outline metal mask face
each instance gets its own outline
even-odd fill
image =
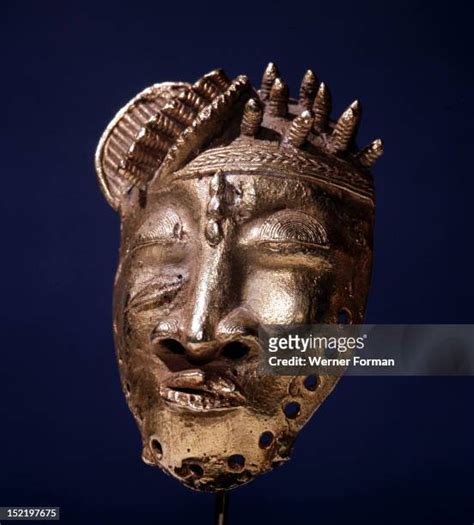
[[[96,165],[102,190],[110,204],[122,214],[122,242],[114,296],[114,331],[123,389],[143,438],[143,461],[156,465],[193,489],[214,491],[236,487],[288,460],[296,435],[337,383],[337,377],[316,378],[261,376],[257,370],[259,347],[257,333],[260,324],[293,324],[336,323],[342,314],[352,323],[362,323],[368,290],[372,258],[373,189],[368,167],[383,153],[380,140],[358,152],[353,141],[360,116],[360,105],[354,102],[335,124],[329,120],[330,100],[327,88],[308,71],[303,80],[298,101],[289,99],[287,88],[270,63],[257,94],[244,76],[230,82],[221,70],[210,73],[193,85],[182,83],[163,83],[145,90],[120,111],[104,133],[97,152]]]

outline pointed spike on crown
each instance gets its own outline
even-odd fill
[[[289,92],[287,84],[280,78],[276,78],[274,82],[271,89],[268,104],[267,103],[268,112],[271,116],[284,117],[286,116],[288,109]]]
[[[356,138],[356,135],[361,121],[362,115],[362,106],[359,100],[357,99],[351,103],[349,107],[353,110],[356,120],[356,122],[353,134],[354,138]]]
[[[314,127],[318,130],[322,130],[326,128],[328,124],[332,107],[332,103],[331,96],[329,89],[323,81],[319,87],[315,98],[313,106],[314,120]]]
[[[357,158],[362,166],[369,168],[373,165],[384,152],[384,145],[382,139],[377,139],[363,149],[357,156]]]
[[[268,99],[272,87],[274,82],[279,76],[279,71],[277,67],[274,63],[270,62],[267,66],[264,72],[262,79],[260,91],[260,96],[262,100]]]
[[[252,98],[247,101],[244,110],[244,112],[241,124],[241,131],[243,135],[250,136],[255,136],[260,128],[263,116],[263,111],[260,103],[256,99]]]
[[[299,97],[299,101],[300,105],[306,109],[310,110],[312,107],[315,96],[316,96],[318,80],[312,70],[308,69],[305,74],[303,78],[301,83]]]
[[[345,151],[354,137],[357,129],[360,118],[359,106],[356,103],[355,110],[353,106],[356,101],[346,109],[338,120],[331,136],[331,148],[334,153]]]
[[[353,111],[355,115],[357,120],[356,127],[354,133],[354,137],[357,132],[358,128],[358,127],[360,123],[362,115],[362,107],[360,101],[357,99],[350,104],[349,109],[350,107]]]
[[[313,122],[313,116],[311,112],[307,110],[305,110],[298,116],[293,120],[290,126],[287,131],[283,143],[290,144],[296,147],[301,147],[306,140],[308,135],[312,128]]]
[[[349,107],[356,113],[360,115],[361,113],[361,104],[359,100],[357,99],[351,103]]]

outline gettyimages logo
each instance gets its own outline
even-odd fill
[[[434,376],[455,375],[474,375],[474,325],[307,325],[303,326],[265,326],[260,329],[259,338],[264,351],[260,358],[260,372],[264,374],[289,375],[303,375],[314,374],[339,376],[343,374],[358,375]]]
[[[315,336],[311,334],[304,336],[297,334],[289,334],[285,337],[270,337],[268,341],[268,352],[276,352],[279,350],[292,350],[304,353],[308,351],[320,351],[333,350],[342,353],[358,349],[360,350],[365,347],[365,342],[367,338],[367,333],[357,337],[331,336]]]

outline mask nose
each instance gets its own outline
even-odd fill
[[[258,351],[258,346],[253,339],[242,337],[233,338],[232,340],[224,341],[215,340],[202,343],[194,343],[188,342],[183,344],[178,338],[172,337],[166,337],[155,341],[155,352],[171,369],[180,364],[179,368],[187,364],[196,365],[203,365],[221,359],[225,359],[233,361],[239,361],[248,356],[256,355]]]
[[[258,325],[251,311],[240,304],[241,275],[232,270],[232,236],[227,229],[224,236],[218,246],[203,245],[198,259],[186,310],[181,320],[179,328],[179,348],[174,342],[171,346],[176,347],[192,364],[204,364],[220,358],[239,359],[256,352],[259,346],[256,339]]]
[[[192,364],[205,364],[218,359],[226,359],[230,362],[238,362],[246,358],[256,357],[261,349],[258,341],[258,320],[251,310],[243,305],[233,310],[218,323],[213,337],[204,337],[204,333],[198,338],[176,332],[155,330],[154,339],[157,346],[157,352],[164,361],[175,360]]]
[[[218,338],[241,337],[258,337],[258,332],[259,322],[255,314],[249,308],[244,305],[241,305],[233,310],[223,318],[219,322],[216,329],[216,335]]]
[[[231,249],[230,243],[231,237],[227,236],[215,247],[203,245],[196,267],[196,272],[193,280],[192,293],[189,298],[186,314],[181,327],[181,332],[186,345],[192,354],[199,355],[211,354],[215,349],[212,342],[216,336],[216,327],[222,317],[227,305],[235,302],[239,284],[231,270],[229,261]]]
[[[219,346],[216,341],[186,337],[186,334],[181,333],[176,323],[172,324],[163,321],[158,323],[157,327],[153,330],[151,338],[155,354],[163,360],[169,367],[171,364],[178,365],[184,365],[186,361],[194,364],[208,362],[216,358],[219,352]]]
[[[204,364],[210,362],[214,360],[219,356],[220,350],[220,345],[215,341],[200,342],[196,342],[188,341],[185,347],[185,353],[188,360],[191,364]]]
[[[191,360],[200,361],[209,361],[218,358],[224,358],[234,361],[238,361],[248,357],[252,357],[258,354],[259,350],[259,344],[257,340],[258,332],[258,322],[252,311],[244,306],[240,306],[232,311],[217,323],[214,334],[215,338],[210,341],[190,339],[186,346],[187,353]]]

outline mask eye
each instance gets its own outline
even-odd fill
[[[134,247],[147,246],[147,245],[156,244],[168,245],[182,242],[185,236],[182,221],[178,214],[171,210],[168,210],[158,216],[153,217],[140,227],[135,239]]]
[[[290,247],[291,245],[310,248],[313,247],[328,247],[328,242],[327,233],[322,225],[313,217],[305,212],[292,210],[283,210],[274,214],[265,221],[257,233],[255,241],[268,246],[277,248],[278,245]]]

